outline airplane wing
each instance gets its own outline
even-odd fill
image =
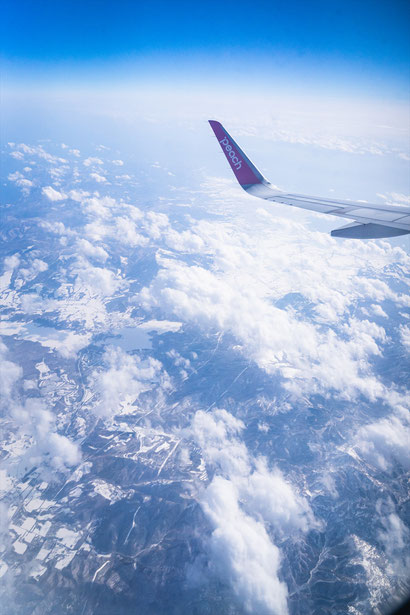
[[[331,232],[332,236],[350,238],[374,238],[391,237],[410,233],[410,208],[396,205],[362,203],[315,197],[284,192],[274,187],[266,180],[220,123],[214,120],[208,120],[240,186],[249,194],[266,200],[311,210],[315,212],[330,214],[355,221]]]

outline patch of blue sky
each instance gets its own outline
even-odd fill
[[[44,0],[39,3],[23,0],[17,3],[9,0],[3,12],[1,32],[3,67],[6,82],[75,82],[85,84],[126,82],[132,84],[142,81],[157,85],[190,84],[194,88],[197,81],[205,87],[228,85],[239,90],[249,88],[303,90],[304,85],[338,95],[347,89],[369,95],[405,98],[408,94],[409,36],[410,5],[405,0],[379,1],[314,0],[310,2],[275,0],[220,2],[213,0],[205,3],[177,2],[91,1],[81,2]]]

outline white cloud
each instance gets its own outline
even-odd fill
[[[410,468],[410,423],[408,411],[404,411],[402,416],[391,416],[369,424],[364,426],[359,429],[355,439],[355,447],[366,460],[384,470],[389,470],[399,464],[408,469]]]
[[[15,159],[19,160],[23,160],[24,159],[24,155],[23,152],[19,151],[14,151],[10,153],[10,156],[14,158]]]
[[[49,174],[55,181],[55,185],[59,184],[60,182],[59,180],[66,174],[70,167],[67,165],[63,165],[59,167],[53,167],[49,170]]]
[[[90,173],[90,177],[96,181],[98,183],[106,183],[107,181],[106,177],[100,174],[93,172],[95,173]]]
[[[112,163],[117,166],[123,166],[124,162],[123,161],[118,159],[119,160],[113,160]]]
[[[233,483],[217,476],[205,492],[201,500],[202,508],[213,526],[213,531],[209,544],[211,565],[218,577],[229,583],[241,603],[247,612],[262,615],[284,615],[288,613],[287,604],[287,586],[279,579],[280,551],[271,541],[263,524],[243,512],[239,505],[237,492]]]
[[[203,328],[214,328],[232,332],[243,348],[243,352],[269,373],[280,371],[285,378],[291,368],[293,379],[286,384],[294,392],[303,390],[306,385],[318,391],[329,388],[339,391],[341,395],[353,397],[358,391],[372,399],[383,394],[383,386],[367,372],[365,360],[367,355],[379,353],[377,343],[371,335],[380,336],[380,330],[375,326],[370,328],[370,336],[363,328],[352,321],[345,331],[348,335],[347,342],[340,338],[331,330],[321,333],[313,323],[296,318],[291,312],[278,308],[254,293],[254,289],[246,284],[238,286],[235,278],[222,278],[211,271],[197,266],[190,267],[181,262],[161,260],[161,264],[165,265],[148,288],[143,289],[138,297],[146,309],[159,306],[165,314],[173,313],[178,319],[195,322]]]
[[[104,162],[100,159],[96,157],[89,157],[83,161],[84,166],[88,167],[94,165],[102,165],[103,163]]]
[[[111,238],[118,244],[130,247],[144,246],[148,245],[150,238],[160,238],[163,229],[168,225],[168,219],[166,215],[153,212],[144,215],[138,207],[117,201],[109,196],[101,197],[97,194],[90,198],[82,199],[82,208],[91,221],[84,228],[84,235],[90,242],[96,242]]]
[[[46,160],[47,162],[54,163],[60,162],[61,163],[67,163],[66,159],[49,154],[42,146],[29,146],[23,143],[16,145],[17,150],[26,154],[32,155],[36,155],[40,158]]]
[[[91,338],[91,334],[81,334],[71,331],[57,330],[53,332],[48,331],[42,334],[40,327],[35,333],[31,332],[27,332],[19,335],[18,337],[40,343],[43,346],[54,350],[64,358],[76,358],[78,351],[87,346],[90,342]]]
[[[195,414],[190,428],[182,433],[191,437],[200,447],[206,463],[217,468],[217,471],[234,482],[243,506],[248,513],[259,515],[264,521],[273,524],[278,532],[300,529],[303,533],[316,525],[312,512],[306,500],[295,492],[294,488],[284,477],[278,468],[268,469],[266,460],[262,457],[255,459],[251,457],[245,445],[239,438],[241,431],[245,428],[243,423],[224,410],[216,410],[211,413],[199,410]]]
[[[271,523],[276,530],[287,535],[298,530],[305,532],[318,525],[315,520],[307,500],[297,494],[291,484],[287,482],[279,469],[269,470],[265,459],[258,459],[255,463],[255,470],[249,475],[239,494],[245,499],[245,506],[247,510],[259,514],[266,523]]]
[[[162,321],[154,320],[150,320],[144,322],[139,325],[139,328],[149,331],[154,331],[160,334],[168,332],[177,332],[182,328],[182,323],[173,321],[161,320]]]
[[[68,194],[71,199],[77,202],[82,202],[85,198],[89,197],[90,193],[81,189],[72,189],[74,190],[70,190]]]
[[[12,415],[20,427],[21,432],[30,436],[33,441],[33,445],[25,451],[21,462],[27,463],[31,466],[35,464],[43,462],[48,463],[57,470],[63,470],[71,466],[78,464],[81,460],[81,453],[77,444],[69,440],[67,437],[57,433],[55,426],[55,417],[47,408],[43,400],[35,398],[28,398],[21,404],[15,404],[12,408]]]
[[[176,232],[174,229],[170,229],[166,234],[166,243],[170,248],[179,252],[188,252],[188,253],[200,251],[204,249],[204,242],[199,235],[188,230],[180,232]]]
[[[84,233],[88,239],[94,242],[102,241],[106,237],[110,236],[112,229],[107,225],[98,220],[97,221],[86,224],[84,228]]]
[[[31,188],[34,186],[34,182],[28,179],[24,178],[16,181],[16,185],[18,185],[21,189],[23,193],[23,194],[27,196],[30,192]]]
[[[116,218],[115,223],[116,228],[115,235],[120,242],[124,244],[133,247],[148,245],[149,239],[137,231],[136,226],[134,222],[128,218],[120,216]]]
[[[49,200],[54,202],[67,199],[67,195],[54,189],[52,186],[42,187],[42,194],[46,196]]]
[[[83,208],[86,213],[94,218],[97,217],[107,219],[111,218],[115,209],[118,205],[116,201],[112,198],[107,196],[100,198],[95,196],[88,199],[82,200]]]
[[[14,182],[22,190],[23,194],[27,196],[30,192],[31,188],[35,185],[33,181],[26,178],[18,171],[8,174],[8,180]]]
[[[379,316],[384,318],[388,318],[388,316],[386,313],[379,304],[372,304],[370,307],[374,315]]]
[[[75,236],[76,232],[65,226],[63,222],[55,221],[53,222],[44,221],[40,222],[40,226],[49,232],[62,236],[71,236],[71,235]]]
[[[33,280],[41,273],[48,269],[48,264],[40,259],[35,258],[30,262],[28,262],[26,266],[19,269],[15,275],[14,286],[16,290],[20,289],[24,284]],[[9,269],[8,273],[9,283],[11,279],[12,269]],[[17,269],[16,261],[12,261],[16,269]]]
[[[379,521],[382,527],[378,533],[379,540],[383,543],[388,562],[387,566],[390,574],[401,577],[402,582],[407,583],[409,577],[410,567],[410,557],[408,547],[410,543],[410,532],[398,515],[392,500],[389,497],[386,501],[380,500],[376,503],[376,511],[379,517]]]
[[[59,470],[79,464],[81,460],[81,453],[78,445],[65,436],[52,431],[48,437],[47,446],[47,451],[51,456],[53,466]]]
[[[85,258],[79,257],[73,266],[71,271],[75,276],[74,290],[102,296],[109,296],[113,295],[115,291],[122,287],[126,286],[126,282],[120,279],[110,270],[104,268],[91,265]]]
[[[400,333],[401,341],[404,347],[409,354],[410,352],[410,326],[406,325],[401,325],[400,329]]]
[[[396,206],[397,207],[402,207],[408,209],[410,205],[410,195],[396,192],[389,192],[385,194],[378,194],[379,197],[384,200],[387,204]]]
[[[7,403],[9,400],[14,387],[17,381],[22,378],[23,372],[21,367],[15,363],[6,359],[8,353],[8,349],[0,339],[0,387],[2,403]]]
[[[18,253],[17,253],[10,256],[9,256],[4,259],[4,267],[6,271],[11,270],[13,270],[19,266],[20,262],[20,258]]]
[[[201,449],[206,462],[215,466],[226,476],[248,476],[250,463],[247,448],[236,436],[244,429],[244,423],[223,409],[209,413],[202,411],[197,411],[194,416],[190,427],[182,434],[193,439]]]
[[[18,279],[15,284],[20,285],[26,282],[31,281],[37,277],[41,273],[48,269],[48,264],[40,259],[36,258],[29,264],[29,267],[20,268],[18,274]],[[17,284],[18,281],[21,284]]]
[[[0,502],[0,551],[3,553],[9,545],[10,543],[9,525],[10,511],[9,507],[3,502]],[[1,482],[1,486],[5,488],[9,487],[7,477],[4,471],[0,471],[2,472]],[[0,579],[8,569],[8,565],[1,559],[0,572]]]
[[[241,603],[249,613],[264,613],[273,615],[287,613],[287,587],[280,579],[280,551],[271,538],[268,529],[275,535],[289,536],[290,533],[305,532],[318,525],[308,503],[283,476],[279,469],[269,470],[265,459],[251,457],[245,445],[240,439],[240,434],[244,427],[243,423],[224,410],[216,410],[212,412],[196,411],[190,427],[182,432],[185,438],[192,438],[200,449],[207,466],[215,472],[215,476],[207,487],[199,492],[198,499],[212,527],[212,533],[207,546],[210,560],[207,568],[230,584]],[[194,565],[192,576],[199,575]]]
[[[104,248],[100,246],[96,246],[85,239],[79,239],[77,242],[78,251],[82,254],[87,257],[93,258],[102,262],[105,262],[108,258],[108,254]]]
[[[114,199],[109,197],[99,197],[95,196],[83,201],[82,205],[86,214],[91,218],[92,222],[86,225],[84,230],[86,237],[93,241],[100,241],[105,238],[111,238],[115,239],[117,243],[131,247],[144,246],[149,243],[149,238],[140,231],[157,233],[163,222],[161,215],[157,214],[151,217],[145,217],[137,207],[118,202]]]
[[[0,380],[2,396],[2,404],[11,419],[15,421],[18,429],[30,439],[28,448],[23,446],[17,450],[22,465],[28,464],[32,467],[36,463],[48,463],[59,471],[80,462],[81,455],[78,445],[72,442],[66,437],[57,433],[55,424],[56,418],[47,407],[44,400],[36,398],[28,398],[20,403],[18,387],[23,376],[23,371],[21,367],[5,358],[7,351],[6,346],[0,341]]]
[[[152,212],[148,212],[144,219],[144,227],[152,238],[159,239],[163,235],[164,231],[169,225],[169,220],[167,214]]]
[[[180,354],[179,352],[174,349],[172,349],[166,353],[168,357],[169,357],[174,360],[173,361],[175,365],[179,367],[183,367],[184,369],[188,369],[191,367],[191,363],[189,359],[187,359]]]
[[[120,412],[122,405],[127,403],[132,404],[143,392],[151,389],[154,385],[167,388],[169,384],[168,376],[163,370],[160,362],[151,358],[143,360],[136,356],[129,355],[118,347],[108,347],[104,355],[103,362],[105,369],[101,370],[96,370],[91,374],[90,385],[93,391],[97,393],[99,400],[94,406],[94,410],[100,417],[109,418]]]

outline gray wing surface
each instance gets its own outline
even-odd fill
[[[372,204],[309,196],[280,191],[272,186],[262,175],[219,122],[211,120],[209,122],[220,145],[241,187],[249,194],[269,201],[306,209],[316,212],[337,216],[353,221],[331,232],[331,236],[350,238],[376,238],[391,237],[410,233],[410,208],[398,205],[378,204]]]

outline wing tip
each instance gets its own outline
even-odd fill
[[[219,121],[210,119],[209,118],[208,122],[215,133],[215,129],[223,129],[223,127],[221,123]]]
[[[262,175],[249,159],[219,121],[215,120],[208,120],[209,123],[232,170],[239,184],[246,190],[249,186],[266,182]]]

